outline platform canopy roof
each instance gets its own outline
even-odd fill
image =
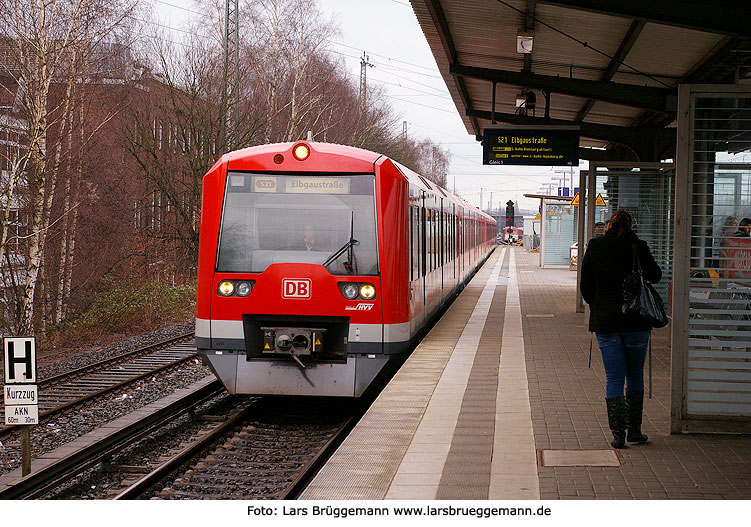
[[[415,13],[467,131],[481,140],[483,128],[492,124],[493,94],[495,82],[495,121],[499,124],[535,124],[580,125],[582,147],[606,148],[607,152],[582,148],[581,159],[655,161],[674,156],[677,101],[677,86],[682,83],[742,83],[751,81],[751,0],[712,2],[705,0],[410,0]],[[526,92],[534,92],[536,108],[517,108],[517,99],[527,99]],[[531,37],[531,53],[520,53],[519,45],[529,46]],[[546,98],[550,100],[546,119]]]

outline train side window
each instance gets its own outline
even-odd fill
[[[459,236],[458,238],[457,223],[457,216],[452,214],[452,234],[453,238],[452,249],[452,257],[455,259],[458,253],[458,243]]]
[[[410,206],[409,209],[409,280],[411,281],[415,279],[415,229],[414,225],[415,221],[414,214],[414,207]]]
[[[420,252],[419,219],[420,210],[418,206],[413,206],[413,228],[412,237],[414,241],[414,245],[412,250],[413,254],[413,264],[412,271],[413,279],[418,279],[420,275]]]
[[[446,256],[446,237],[448,228],[446,224],[446,213],[441,211],[441,265],[445,265],[445,264],[448,259]]]
[[[442,267],[445,263],[445,232],[446,234],[445,223],[446,217],[445,212],[441,211],[440,222],[440,264]]]
[[[425,274],[428,274],[432,269],[432,235],[431,210],[426,207],[426,223],[425,227],[426,237],[426,265]]]
[[[426,273],[432,272],[433,265],[432,258],[433,254],[433,250],[432,243],[433,245],[432,226],[432,210],[428,209],[426,213],[427,213],[427,223],[426,227],[427,237],[427,254]]]
[[[435,211],[431,209],[430,212],[430,222],[429,226],[430,230],[430,248],[429,250],[430,254],[429,271],[435,270]]]
[[[434,216],[434,230],[435,238],[434,245],[435,243],[434,260],[434,267],[435,269],[439,268],[440,264],[440,211],[436,210]]]
[[[426,211],[424,205],[424,199],[423,201],[423,205],[420,210],[420,253],[421,276],[426,276],[426,250],[427,246],[426,239]]]
[[[451,250],[452,260],[456,258],[456,252],[457,254],[456,247],[457,238],[456,227],[456,216],[452,213],[451,220],[451,233],[452,237]]]
[[[430,258],[433,253],[432,249],[430,245],[433,241],[433,238],[430,234],[430,209],[426,207],[425,210],[425,274],[429,274],[431,265]]]
[[[431,216],[432,246],[431,271],[437,268],[438,245],[437,224],[437,211],[433,209]]]
[[[439,251],[439,221],[438,223],[440,213],[436,210],[434,210],[433,219],[434,246],[433,263],[433,268],[436,269],[438,268]]]
[[[450,213],[447,216],[447,258],[449,262],[453,259],[452,244],[452,236],[453,234],[452,229],[452,225],[453,217]]]

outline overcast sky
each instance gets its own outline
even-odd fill
[[[355,83],[359,82],[361,56],[365,51],[374,67],[367,70],[367,82],[383,86],[401,121],[408,121],[408,135],[417,138],[430,138],[451,152],[451,165],[447,185],[473,204],[479,206],[481,188],[483,197],[483,208],[487,208],[492,197],[494,209],[510,199],[518,202],[522,208],[535,209],[540,202],[523,198],[523,193],[537,193],[542,183],[551,182],[551,177],[561,177],[563,172],[569,173],[569,169],[562,167],[498,167],[482,165],[482,148],[466,130],[435,63],[432,54],[408,0],[319,0],[319,7],[326,17],[334,17],[341,34],[331,42],[330,49],[342,57]],[[191,15],[189,11],[174,6],[190,9],[193,0],[154,0],[162,24],[179,29]]]

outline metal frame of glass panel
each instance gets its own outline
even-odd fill
[[[653,177],[659,173],[666,180],[659,190],[663,192],[662,196],[651,196],[655,199],[664,202],[663,208],[662,221],[667,238],[661,242],[668,249],[673,249],[669,245],[670,240],[671,216],[673,212],[674,164],[669,163],[603,162],[591,162],[588,171],[580,173],[580,188],[585,188],[585,178],[587,190],[585,194],[587,211],[596,211],[596,197],[605,189],[598,189],[597,175],[599,170],[601,175],[603,168],[612,171],[615,176],[643,177]],[[587,242],[593,237],[595,224],[598,219],[597,213],[581,213],[584,200],[580,190],[579,232],[587,235],[583,237]],[[579,288],[581,277],[581,266],[577,267],[577,288],[576,307],[578,312],[584,311],[587,319],[589,314],[584,305]],[[661,266],[664,274],[662,283],[666,285],[672,277],[670,271],[670,261],[664,261]],[[609,202],[605,222],[614,211],[610,209]],[[580,259],[584,257],[585,247],[580,250]],[[667,259],[672,260],[669,250],[665,250]],[[654,255],[660,264],[660,258]],[[636,193],[641,193],[639,188]],[[666,291],[662,291],[664,297]]]
[[[725,232],[722,217],[743,214],[751,217],[751,172],[743,159],[733,165],[719,158],[746,151],[751,147],[751,85],[679,85],[677,163],[674,268],[674,296],[672,333],[671,432],[751,432],[751,268],[743,267],[751,261],[744,237]]]
[[[546,197],[541,199],[540,242],[540,267],[545,268],[568,268],[568,263],[558,265],[545,263],[546,246],[547,244],[546,240],[547,236],[546,228],[546,224],[548,217],[548,211],[547,206],[551,204],[566,206],[571,206],[572,197]],[[566,256],[566,261],[568,261],[568,256]]]

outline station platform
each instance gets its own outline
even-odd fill
[[[669,329],[653,331],[653,398],[645,397],[643,430],[651,441],[618,451],[611,449],[605,402],[605,374],[595,341],[591,368],[587,368],[590,338],[583,314],[575,312],[576,274],[566,269],[540,269],[538,256],[518,247],[499,247],[386,387],[363,418],[301,495],[301,499],[319,500],[448,499],[455,500],[580,499],[751,499],[751,435],[669,435],[670,369]]]

